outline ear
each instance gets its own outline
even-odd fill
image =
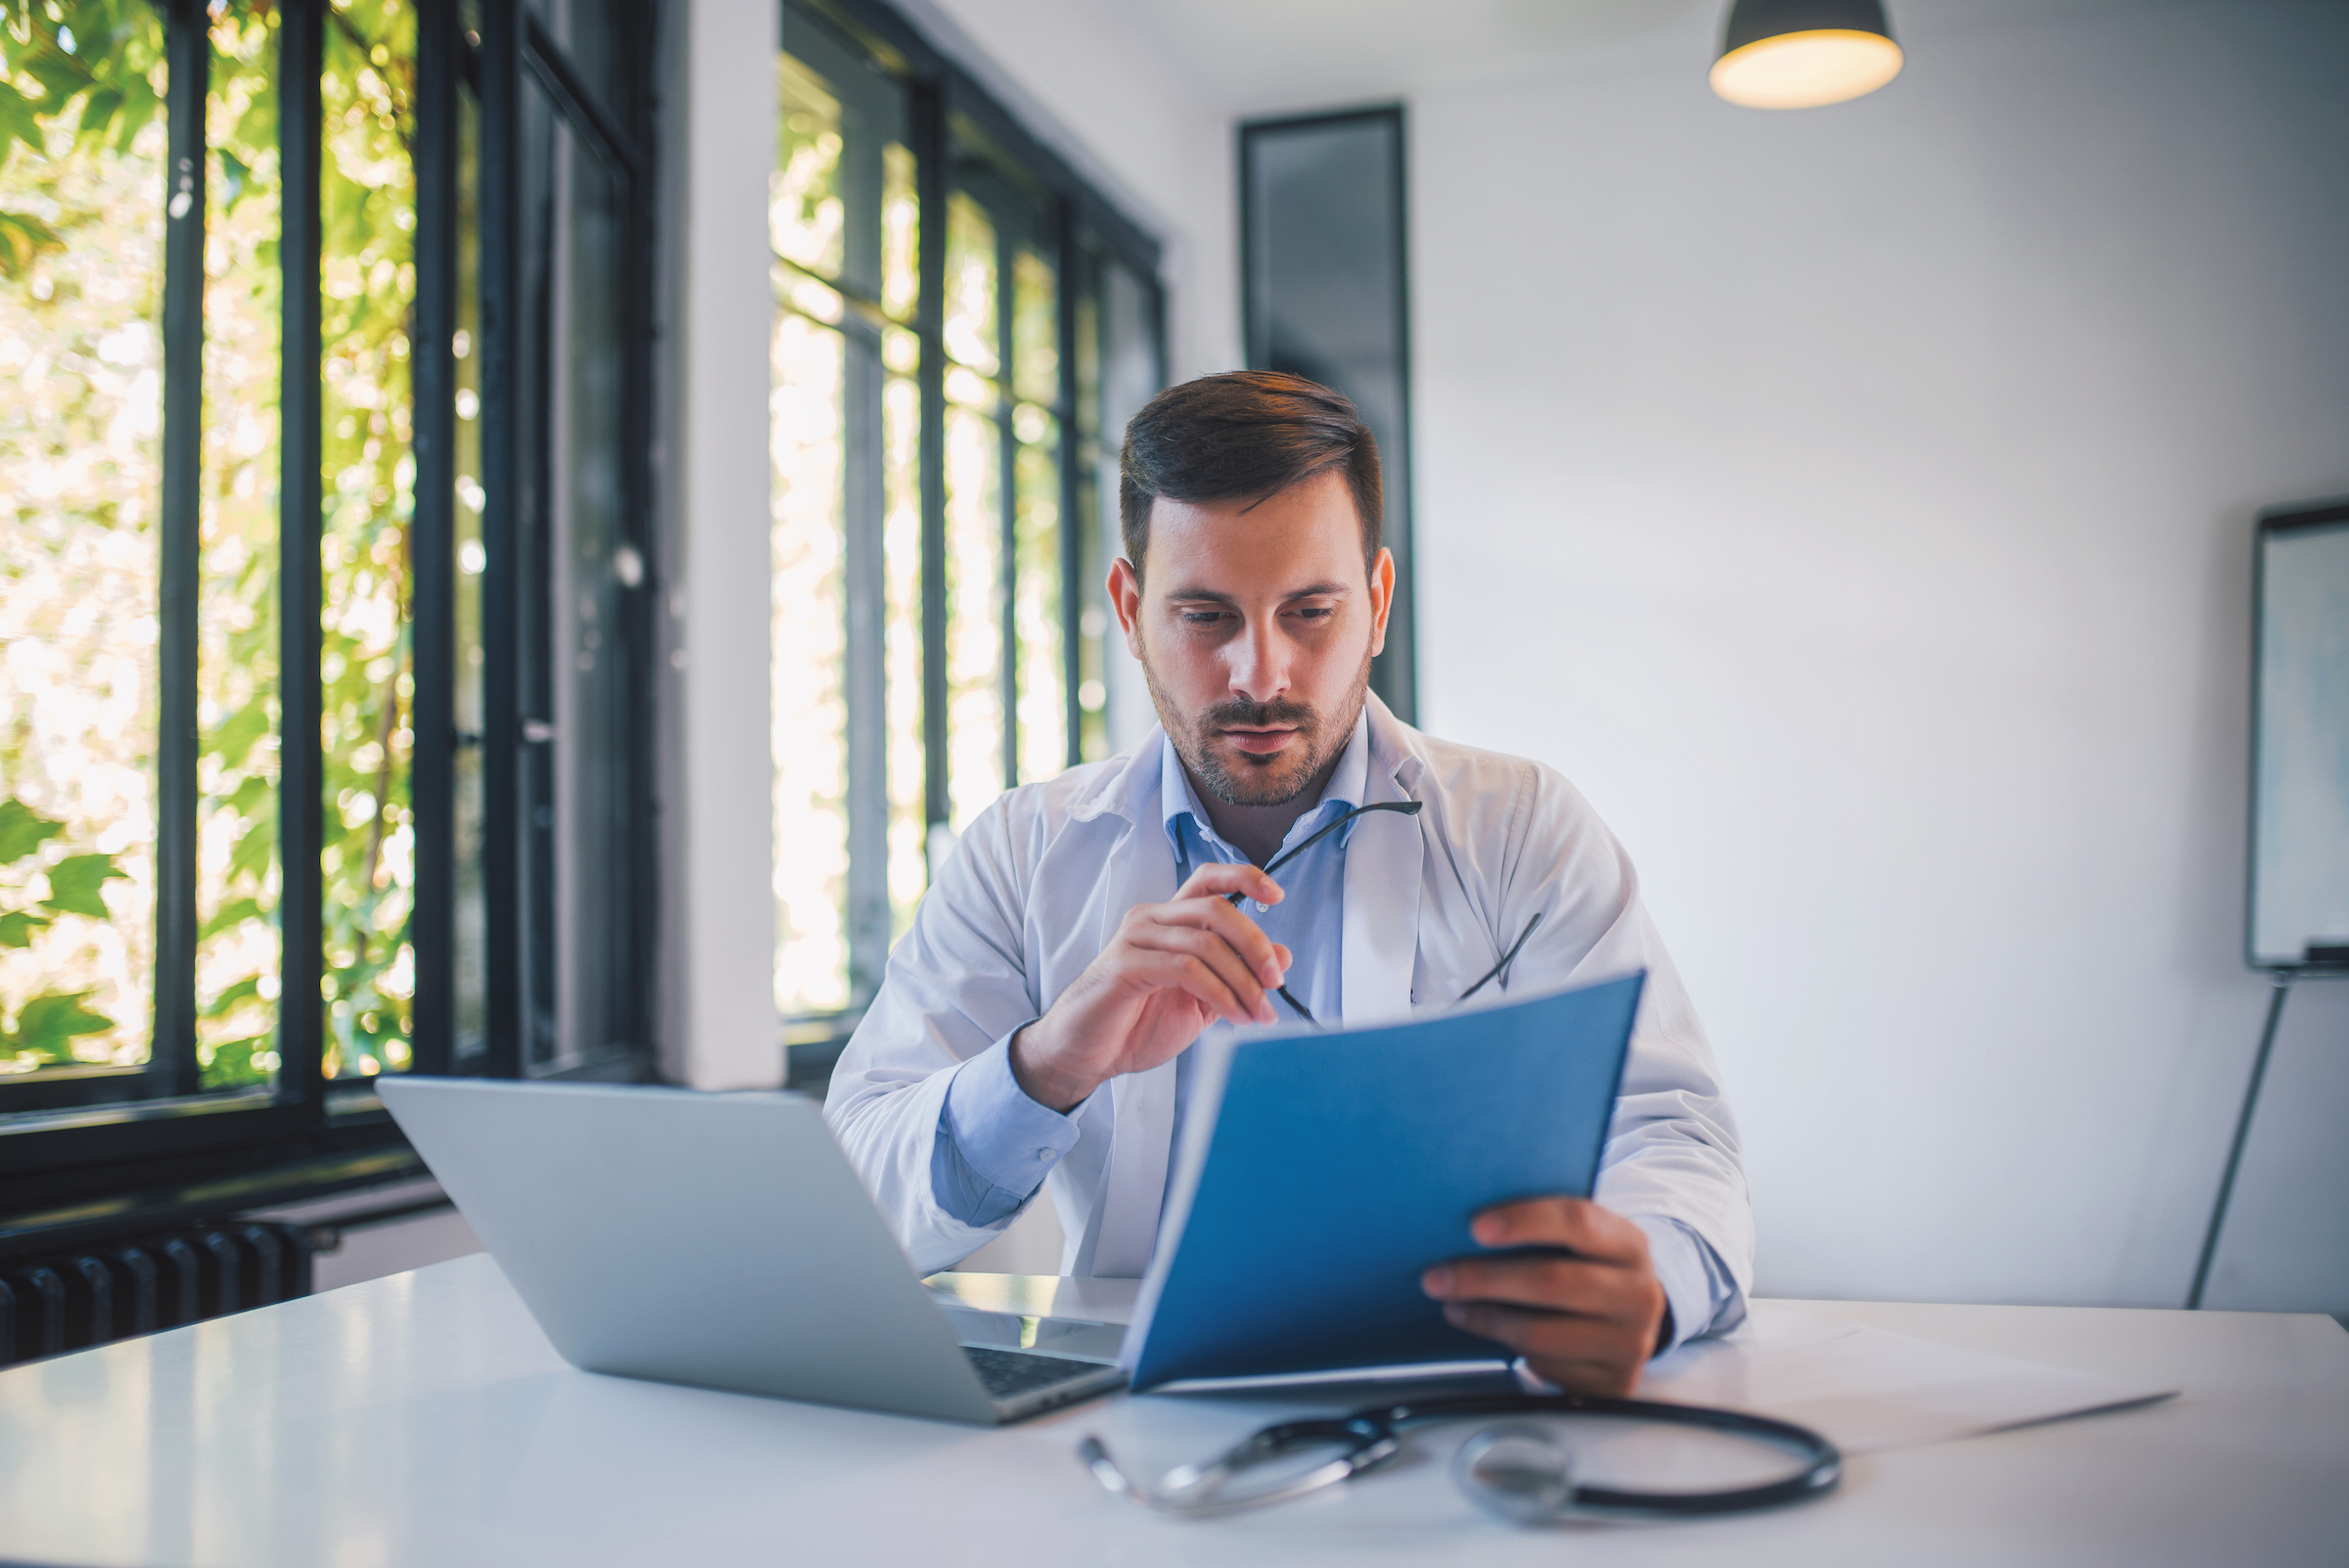
[[[1382,546],[1369,574],[1369,590],[1373,621],[1371,651],[1373,657],[1383,652],[1389,618],[1393,604],[1397,571],[1391,551]]]
[[[1109,600],[1115,611],[1129,653],[1138,661],[1143,658],[1139,629],[1141,587],[1137,572],[1127,559],[1120,557],[1112,565],[1106,585]]]

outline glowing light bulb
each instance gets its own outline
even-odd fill
[[[1736,0],[1727,19],[1722,52],[1711,69],[1710,84],[1717,95],[1733,104],[1758,109],[1792,109],[1819,107],[1856,99],[1884,86],[1902,70],[1904,55],[1890,35],[1880,0]]]

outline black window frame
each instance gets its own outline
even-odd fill
[[[1418,665],[1416,656],[1415,537],[1413,506],[1412,386],[1409,244],[1408,127],[1404,105],[1392,104],[1245,120],[1240,124],[1236,141],[1240,242],[1242,330],[1246,364],[1252,369],[1284,370],[1272,340],[1272,307],[1262,285],[1266,239],[1258,223],[1258,150],[1268,138],[1342,125],[1373,125],[1385,131],[1392,149],[1390,263],[1397,283],[1392,328],[1398,393],[1395,432],[1381,432],[1385,501],[1384,543],[1395,559],[1397,578],[1385,648],[1373,662],[1370,686],[1404,723],[1417,723]]]
[[[513,0],[410,0],[417,14],[415,302],[411,359],[415,491],[411,625],[416,645],[410,793],[417,836],[411,1072],[635,1079],[653,1076],[653,930],[652,571],[653,68],[657,0],[613,0],[615,102],[593,90],[534,9]],[[0,1083],[0,1251],[15,1251],[416,1175],[422,1171],[366,1080],[325,1080],[323,1008],[284,1002],[318,995],[326,968],[323,894],[322,593],[321,92],[329,0],[278,0],[282,300],[279,578],[282,669],[279,818],[281,982],[274,1086],[200,1093],[195,1034],[196,587],[201,451],[205,191],[211,14],[203,0],[154,0],[166,31],[168,172],[192,199],[164,221],[163,338],[155,1036],[145,1067]],[[526,420],[549,396],[516,349],[524,300],[517,113],[521,95],[533,89],[620,181],[627,241],[621,262],[622,511],[643,578],[630,600],[622,738],[610,759],[638,828],[621,853],[636,885],[622,939],[632,952],[622,1049],[548,1074],[526,1063],[521,1022],[553,983],[521,952],[533,888],[554,874],[524,829],[544,798],[527,777],[524,689],[552,649],[530,646],[526,596],[547,590],[520,569],[532,508],[546,510],[547,434]],[[454,535],[460,97],[478,105],[486,728],[476,736],[457,731]],[[488,1026],[484,1049],[462,1052],[458,1038],[456,753],[482,745],[488,783],[485,846]]]
[[[1102,603],[1097,484],[1102,446],[1120,434],[1093,429],[1080,380],[1078,310],[1110,263],[1124,268],[1143,290],[1155,384],[1167,382],[1166,306],[1161,243],[1116,208],[956,61],[937,48],[884,0],[776,0],[778,12],[791,12],[781,48],[792,52],[792,27],[808,22],[823,28],[832,47],[852,52],[904,88],[919,207],[918,302],[911,325],[922,346],[919,364],[922,683],[925,827],[930,834],[950,826],[953,814],[948,759],[945,419],[948,358],[944,342],[947,203],[974,178],[999,186],[990,213],[1019,203],[1033,213],[1017,237],[998,228],[998,263],[1025,238],[1050,258],[1057,279],[1059,386],[1049,410],[1058,422],[1062,664],[1068,765],[1082,761],[1083,610]],[[787,1016],[780,1020],[793,1087],[819,1089],[882,978],[869,934],[851,953],[851,1001],[838,1011]],[[887,897],[878,864],[861,863],[852,850],[850,890],[852,942],[871,926],[875,904],[886,953]],[[1004,683],[1006,783],[1022,781],[1012,728],[1017,689],[1013,640],[1006,636]],[[1011,467],[1005,462],[1001,496],[1005,572],[1011,572],[1014,500]],[[1010,338],[1009,312],[999,308],[999,332]],[[1009,302],[1009,272],[1003,269],[1002,300]]]

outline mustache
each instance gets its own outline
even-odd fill
[[[1283,699],[1262,704],[1234,698],[1212,705],[1200,715],[1201,729],[1293,727],[1309,733],[1318,727],[1318,714],[1311,705]]]

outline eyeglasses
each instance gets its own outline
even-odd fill
[[[1392,811],[1414,817],[1423,809],[1424,802],[1414,801],[1374,803],[1350,808],[1294,847],[1273,857],[1263,868],[1267,876],[1359,817],[1373,811]],[[1505,950],[1498,961],[1455,999],[1454,1005],[1466,1001],[1497,978],[1505,985],[1505,973],[1543,916],[1538,910],[1513,944]],[[1275,988],[1277,993],[1304,1021],[1320,1029],[1319,1021],[1283,984]],[[1245,896],[1237,893],[1226,896],[1226,901],[1236,907]]]

